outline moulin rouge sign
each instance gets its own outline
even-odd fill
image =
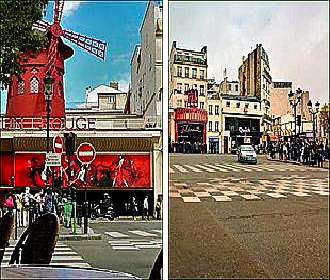
[[[88,130],[95,129],[96,122],[96,118],[92,118],[74,117],[65,118],[53,117],[55,118],[50,118],[49,123],[49,128],[52,130]],[[47,118],[45,117],[36,118],[20,117],[5,117],[1,119],[1,128],[4,130],[29,129],[34,129],[38,130],[43,129],[47,129]]]

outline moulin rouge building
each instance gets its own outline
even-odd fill
[[[54,151],[53,141],[56,136],[60,136],[63,140],[64,133],[72,132],[76,133],[76,147],[85,142],[91,143],[96,151],[95,160],[90,164],[84,182],[80,176],[82,167],[76,155],[68,158],[63,150],[61,154],[61,166],[51,168],[50,185],[54,188],[64,191],[73,186],[77,189],[77,200],[82,199],[86,187],[89,201],[98,201],[104,192],[109,193],[119,213],[124,214],[126,210],[125,205],[132,196],[136,197],[141,209],[144,197],[148,194],[150,203],[154,205],[158,197],[162,195],[162,176],[161,123],[159,118],[150,118],[146,119],[125,113],[125,108],[130,108],[126,98],[125,106],[118,105],[124,94],[115,87],[104,85],[94,88],[94,94],[90,88],[85,92],[90,96],[94,95],[95,102],[90,106],[86,106],[76,109],[65,108],[64,81],[64,61],[73,55],[73,49],[64,43],[61,36],[78,45],[99,58],[104,58],[106,47],[105,42],[62,29],[60,23],[63,6],[61,1],[55,1],[54,21],[52,25],[40,20],[35,26],[44,30],[46,35],[49,39],[49,46],[37,52],[28,51],[21,56],[20,61],[23,71],[20,76],[11,75],[11,82],[7,92],[6,113],[1,116],[0,124],[1,128],[0,157],[0,197],[1,203],[10,190],[22,190],[29,186],[34,192],[47,186],[42,174],[45,169],[45,164],[47,141],[47,118],[44,79],[47,73],[51,73],[54,79],[53,96],[50,105],[51,109],[49,127],[50,127],[49,150]],[[112,102],[111,107],[102,108],[105,99]]]

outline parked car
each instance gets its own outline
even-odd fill
[[[257,164],[257,156],[255,151],[252,145],[242,145],[238,147],[237,158],[239,163],[240,162],[245,162],[250,163]]]

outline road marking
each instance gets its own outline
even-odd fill
[[[176,173],[174,171],[170,166],[169,169],[169,173]]]
[[[249,172],[253,171],[251,170],[241,166],[236,165],[232,165],[228,164],[227,165],[232,167],[233,169],[234,167],[234,171],[239,171],[240,170]]]
[[[180,171],[180,172],[185,173],[189,173],[189,171],[181,166],[179,165],[172,165]]]
[[[186,202],[201,202],[201,200],[197,197],[182,197],[183,201]]]
[[[265,195],[275,198],[285,198],[287,197],[278,193],[268,193]]]
[[[228,173],[229,171],[221,167],[212,165],[204,164],[204,165],[209,167],[212,168],[213,168],[225,173]]]
[[[162,234],[162,230],[150,230],[161,234]]]
[[[226,196],[238,196],[239,194],[237,192],[231,191],[219,191],[222,193]]]
[[[208,172],[213,173],[218,172],[208,167],[202,165],[198,165],[199,167],[207,171]]]
[[[245,199],[250,200],[260,199],[260,197],[253,195],[239,195]]]
[[[193,166],[187,165],[183,165],[188,168],[189,168],[193,171],[197,173],[199,173],[204,172],[202,171],[197,168]]]
[[[198,197],[210,197],[211,196],[209,192],[194,192],[194,194]]]
[[[291,192],[291,194],[299,197],[302,197],[311,196],[307,194],[302,192]]]
[[[136,245],[134,246],[140,249],[161,249],[162,247],[161,245],[155,244],[148,244],[144,245],[143,244],[139,245]]]
[[[232,198],[231,198],[227,196],[212,196],[215,200],[216,201],[221,202],[232,201]]]
[[[128,237],[128,235],[118,232],[104,232],[104,234],[109,235],[109,236],[117,238]]]
[[[136,250],[134,251],[141,250],[133,245],[131,246],[112,246],[111,248],[114,250]]]
[[[156,234],[150,233],[143,231],[136,230],[134,231],[128,231],[130,232],[137,235],[142,236],[157,236]]]

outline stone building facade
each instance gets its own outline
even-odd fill
[[[147,117],[154,116],[161,116],[162,108],[162,6],[157,2],[153,1],[149,1],[140,31],[141,39],[141,44],[135,46],[131,61],[131,78],[130,101],[130,111]]]
[[[292,111],[291,107],[289,103],[288,95],[292,89],[292,82],[275,82],[275,81],[271,83],[270,88],[270,112],[272,116],[281,116],[286,114]]]

